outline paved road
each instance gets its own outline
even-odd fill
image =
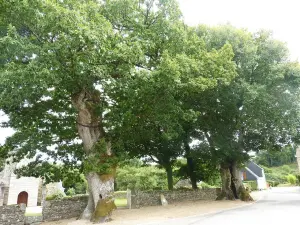
[[[204,216],[196,216],[169,220],[161,222],[149,223],[146,225],[219,225],[217,224],[224,225],[228,224],[233,225],[258,225],[277,224],[284,225],[288,223],[291,224],[300,224],[300,188],[296,187],[290,188],[274,188],[264,193],[262,199],[255,203],[248,206],[243,207],[222,212],[208,215]]]

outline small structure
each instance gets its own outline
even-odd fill
[[[41,205],[45,197],[59,191],[65,193],[61,182],[56,183],[52,183],[46,186],[47,187],[43,186],[42,178],[28,177],[22,177],[18,178],[13,172],[17,165],[15,164],[5,164],[4,168],[0,169],[0,206],[7,205],[22,204],[22,203],[29,207],[34,206]]]
[[[18,178],[13,172],[16,166],[15,164],[5,164],[4,168],[0,173],[0,206],[4,205],[23,204],[27,206],[37,206],[40,202],[41,196],[41,192],[39,192],[39,188],[41,184],[41,179],[36,178],[32,177],[24,177]]]
[[[259,166],[255,163],[251,161],[248,163],[245,168],[241,169],[241,176],[243,181],[256,181],[257,183],[257,187],[259,190],[266,189],[267,187],[266,177],[265,176],[264,169]]]

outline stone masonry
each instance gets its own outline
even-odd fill
[[[0,209],[0,224],[3,225],[24,225],[25,219],[25,215],[24,217],[25,211],[25,207],[24,207],[17,205],[10,205],[8,206],[1,206]]]
[[[161,205],[161,193],[165,197],[168,202],[169,203],[173,203],[185,201],[209,200],[214,200],[218,197],[217,196],[220,191],[220,189],[200,189],[196,190],[184,190],[162,191],[132,191],[131,196],[131,207],[132,209],[137,208],[148,206],[152,206]]]
[[[72,218],[77,217],[79,217],[87,205],[88,197],[86,196],[82,196],[78,197],[75,197],[66,199],[45,201],[43,205],[43,217],[44,221],[53,221]]]

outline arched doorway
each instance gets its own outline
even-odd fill
[[[17,204],[22,204],[22,203],[27,205],[28,201],[28,193],[24,191],[22,192],[20,192],[18,196]]]

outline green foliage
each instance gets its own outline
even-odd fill
[[[267,183],[272,187],[276,187],[281,183],[276,181],[275,181],[267,180]]]
[[[74,188],[69,188],[66,192],[67,197],[68,196],[72,196],[76,195],[76,192]]]
[[[201,182],[199,186],[198,184],[198,187],[203,189],[208,188],[216,188],[216,186],[211,185],[205,182]]]
[[[167,180],[165,171],[154,166],[134,167],[129,166],[125,166],[117,169],[117,173],[116,180],[118,190],[124,190],[128,189],[137,190],[162,190],[167,188]]]
[[[269,167],[280,166],[287,164],[295,163],[296,161],[295,155],[296,153],[296,149],[292,147],[288,146],[288,147],[280,149],[279,151],[262,151],[258,153],[254,159],[256,163]]]
[[[246,189],[247,187],[249,192],[250,190],[250,192],[253,191],[258,190],[258,186],[256,181],[245,181],[243,182]]]
[[[299,89],[297,89],[299,84],[300,70],[299,64],[295,63],[287,62],[287,50],[286,46],[273,38],[270,33],[263,31],[253,34],[243,29],[238,29],[229,25],[213,27],[203,25],[196,29],[199,36],[203,38],[209,50],[210,49],[218,49],[226,43],[231,44],[234,54],[234,61],[237,66],[236,70],[238,74],[229,85],[219,85],[212,89],[205,90],[197,100],[199,106],[200,116],[198,127],[199,131],[199,136],[205,136],[204,143],[209,142],[211,152],[215,155],[215,160],[224,165],[229,164],[233,161],[240,163],[246,162],[249,158],[247,151],[276,150],[288,145],[293,141],[297,141],[298,133],[299,104],[298,103]]]
[[[210,185],[217,185],[217,187],[220,183],[220,176],[218,168],[218,166],[214,161],[212,157],[209,153],[208,149],[203,147],[203,144],[201,149],[197,148],[192,150],[191,155],[194,165],[194,170],[196,177],[197,182],[201,181]],[[187,163],[186,159],[180,159],[182,160],[177,160],[174,166],[175,167],[174,171],[174,175],[179,179],[185,179],[189,178],[189,175]]]
[[[297,179],[295,175],[289,174],[286,178],[289,183],[293,185],[295,185],[297,181]]]
[[[68,195],[72,195],[85,194],[87,191],[87,185],[88,185],[84,175],[79,173],[79,171],[73,170],[73,173],[69,173],[69,175],[63,178],[63,186],[65,189],[65,193]]]
[[[292,169],[287,165],[284,165],[280,168],[286,173],[290,173]]]
[[[64,198],[66,196],[61,192],[59,191],[55,193],[46,197],[46,200],[59,200]]]
[[[287,176],[292,175],[292,176],[296,176],[299,174],[298,167],[296,163],[293,164],[285,165],[277,167],[265,167],[263,166],[265,173],[266,178],[269,183],[273,186],[277,186],[279,184],[283,184],[287,182]]]

